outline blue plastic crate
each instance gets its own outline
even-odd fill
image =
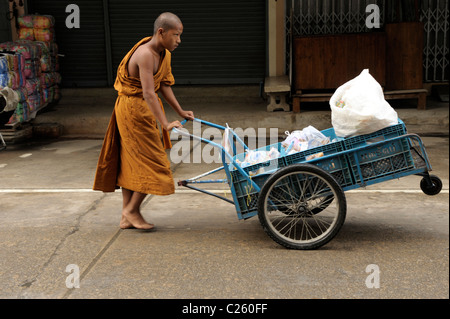
[[[311,163],[323,169],[332,175],[337,182],[343,187],[350,186],[354,184],[354,179],[353,181],[352,174],[348,162],[346,155],[336,155],[336,156],[324,159],[320,159]]]
[[[330,138],[331,143],[327,144],[300,152],[285,156],[284,158],[285,166],[301,163],[310,163],[318,166],[331,174],[341,186],[348,186],[353,184],[352,175],[349,168],[347,159],[345,155],[339,154],[340,152],[344,151],[344,139],[337,137],[333,128],[330,128],[325,130],[321,131],[324,135]],[[309,159],[309,157],[314,155],[319,154],[325,156],[336,154],[336,156],[334,156],[322,159],[320,157],[317,159]]]
[[[251,165],[242,168],[247,173],[254,175],[258,172],[264,171],[265,172],[272,171],[284,166],[284,162],[282,156],[277,158],[269,161],[266,161]],[[280,154],[284,151],[281,143],[275,143],[259,148],[253,151],[270,151],[270,149],[275,148]],[[245,158],[246,152],[235,155],[234,160],[238,162],[243,162]],[[230,171],[234,172],[236,170],[231,163],[230,166]]]
[[[406,125],[399,119],[399,123],[385,128],[377,131],[373,133],[351,137],[344,139],[344,144],[345,150],[351,150],[361,146],[371,144],[392,138],[407,134]]]
[[[389,141],[387,141],[378,145],[362,149],[356,148],[354,152],[349,153],[348,157],[352,172],[356,183],[360,184],[368,181],[395,174],[396,173],[414,168],[414,163],[410,148],[409,142],[407,137]]]
[[[397,125],[390,126],[370,134],[361,135],[348,138],[343,141],[346,150],[356,150],[347,155],[354,180],[359,184],[372,180],[385,177],[414,167],[414,163],[410,148],[408,137],[391,140],[389,140],[407,134],[406,125],[400,119]],[[375,143],[381,143],[372,147],[364,147]]]
[[[292,164],[304,162],[308,160],[307,157],[315,154],[322,153],[324,156],[333,154],[344,151],[343,139],[337,137],[333,128],[330,128],[320,132],[330,139],[330,143],[303,151],[284,156],[286,166]]]
[[[244,219],[249,218],[257,214],[257,205],[259,193],[253,186],[251,182],[238,171],[236,170],[231,172],[230,171],[231,179],[231,183],[234,188],[235,193],[238,206],[240,210],[240,214],[238,214],[239,219]],[[254,182],[261,188],[267,179],[271,175],[267,174],[261,174],[249,178]]]
[[[343,139],[336,136],[333,127],[325,130],[321,131],[324,135],[330,138],[331,143],[289,155],[282,155],[278,158],[245,167],[243,169],[258,186],[262,187],[265,182],[272,172],[292,164],[308,162],[308,156],[320,153],[324,156],[336,154],[337,155],[322,159],[320,158],[309,162],[318,166],[332,174],[337,181],[342,186],[353,185],[352,177],[346,156],[337,154],[344,150]],[[248,179],[231,165],[230,166],[231,183],[234,187],[239,207],[241,211],[242,218],[250,217],[257,213],[257,208],[258,192],[252,186]],[[275,143],[255,150],[257,151],[270,151],[271,148],[275,148],[280,154],[284,154],[284,149],[281,143]],[[240,153],[233,158],[242,162],[245,158],[245,153]]]
[[[237,202],[240,210],[239,219],[245,219],[251,217],[257,214],[257,204],[259,192],[258,193],[249,180],[230,164],[229,166],[231,178],[230,182],[230,187],[233,186],[235,191]],[[283,156],[272,160],[262,162],[252,165],[247,166],[242,168],[259,187],[261,188],[270,175],[266,173],[272,172],[284,166]],[[257,149],[254,151],[270,151],[271,147],[282,153],[282,147],[281,143],[277,143],[269,145]],[[245,158],[245,152],[235,155],[234,159],[238,161],[243,162]]]

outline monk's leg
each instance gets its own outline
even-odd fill
[[[122,187],[123,207],[123,211],[128,204],[129,204],[133,191],[127,189]],[[123,214],[122,213],[120,224],[120,228],[125,229],[130,228],[134,228],[132,224],[127,220]]]
[[[142,216],[140,212],[140,206],[147,195],[142,193],[136,192],[132,192],[132,193],[127,205],[123,208],[122,215],[129,222],[130,222],[133,227],[140,229],[153,229],[154,225],[147,223]]]

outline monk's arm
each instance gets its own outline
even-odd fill
[[[183,110],[175,96],[171,87],[162,83],[161,83],[160,87],[160,91],[163,97],[172,108],[183,118],[187,118],[193,120],[194,118],[193,112],[189,111],[185,111]]]
[[[179,127],[182,125],[177,121],[169,123],[159,103],[158,97],[154,90],[153,69],[153,64],[151,59],[144,56],[139,61],[138,65],[139,67],[139,74],[143,91],[143,96],[149,107],[151,111],[164,129],[169,130],[174,127]]]

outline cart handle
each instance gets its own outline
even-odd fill
[[[198,140],[204,143],[210,144],[215,147],[221,150],[222,154],[222,160],[228,180],[230,180],[230,175],[228,166],[224,158],[227,157],[231,163],[242,175],[248,179],[256,191],[260,192],[260,187],[252,180],[250,179],[249,174],[245,172],[239,164],[235,160],[232,155],[227,152],[223,146],[210,140],[204,138],[199,136],[194,135],[178,129],[178,128],[174,127],[171,131],[181,135],[186,136],[193,139]],[[224,130],[227,129],[223,126],[219,125],[206,121],[195,118],[192,120],[212,127]],[[247,146],[231,128],[230,130],[237,141],[238,141],[244,146],[245,150],[249,150]],[[188,119],[184,119],[181,123],[183,126],[187,121]]]
[[[210,144],[215,147],[217,147],[222,150],[229,159],[235,164],[233,160],[231,155],[225,150],[223,146],[199,136],[196,136],[192,134],[182,131],[175,127],[171,131],[181,135],[185,136],[202,141],[202,142]],[[203,120],[196,118],[195,117],[192,121],[222,130],[226,130],[227,128],[223,126],[216,124]],[[248,147],[236,133],[235,133],[230,127],[229,130],[237,141],[244,147],[244,151],[249,149]],[[184,119],[181,123],[182,125],[186,124],[189,119]],[[234,148],[233,147],[235,153],[235,146]],[[236,155],[238,154],[234,154],[232,155]]]

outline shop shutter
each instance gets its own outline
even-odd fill
[[[232,84],[259,83],[264,79],[265,71],[266,47],[265,41],[266,35],[265,25],[266,13],[265,1],[257,0],[231,0],[227,1],[211,0],[193,0],[189,1],[175,0],[160,1],[114,0],[109,0],[108,4],[111,38],[113,71],[115,76],[117,67],[125,54],[139,39],[153,34],[153,22],[160,13],[167,11],[177,14],[182,20],[184,27],[181,44],[172,54],[172,68],[177,84]]]
[[[184,29],[181,46],[173,52],[172,67],[177,84],[236,84],[259,83],[264,79],[266,62],[266,32],[265,28],[266,10],[265,0],[231,0],[227,1],[211,0],[194,0],[190,1],[174,0],[158,1],[126,0],[79,0],[75,2],[62,0],[28,0],[28,12],[53,15],[56,20],[56,40],[60,48],[60,53],[66,55],[61,60],[61,70],[64,86],[112,86],[118,65],[125,54],[139,39],[153,34],[153,22],[160,13],[167,11],[175,12],[183,21]],[[65,24],[65,20],[69,13],[64,10],[71,3],[76,3],[80,9],[80,29],[68,29]]]
[[[80,87],[103,87],[108,85],[107,80],[106,48],[105,43],[105,30],[103,8],[103,1],[99,0],[79,0],[75,1],[55,0],[27,0],[28,12],[31,14],[36,13],[54,16],[56,21],[55,31],[56,35],[56,42],[59,47],[59,53],[65,56],[60,58],[60,71],[62,75],[62,86],[67,87],[79,86]],[[65,24],[66,17],[70,14],[65,12],[67,6],[72,3],[78,4],[80,11],[80,29],[68,29]]]

